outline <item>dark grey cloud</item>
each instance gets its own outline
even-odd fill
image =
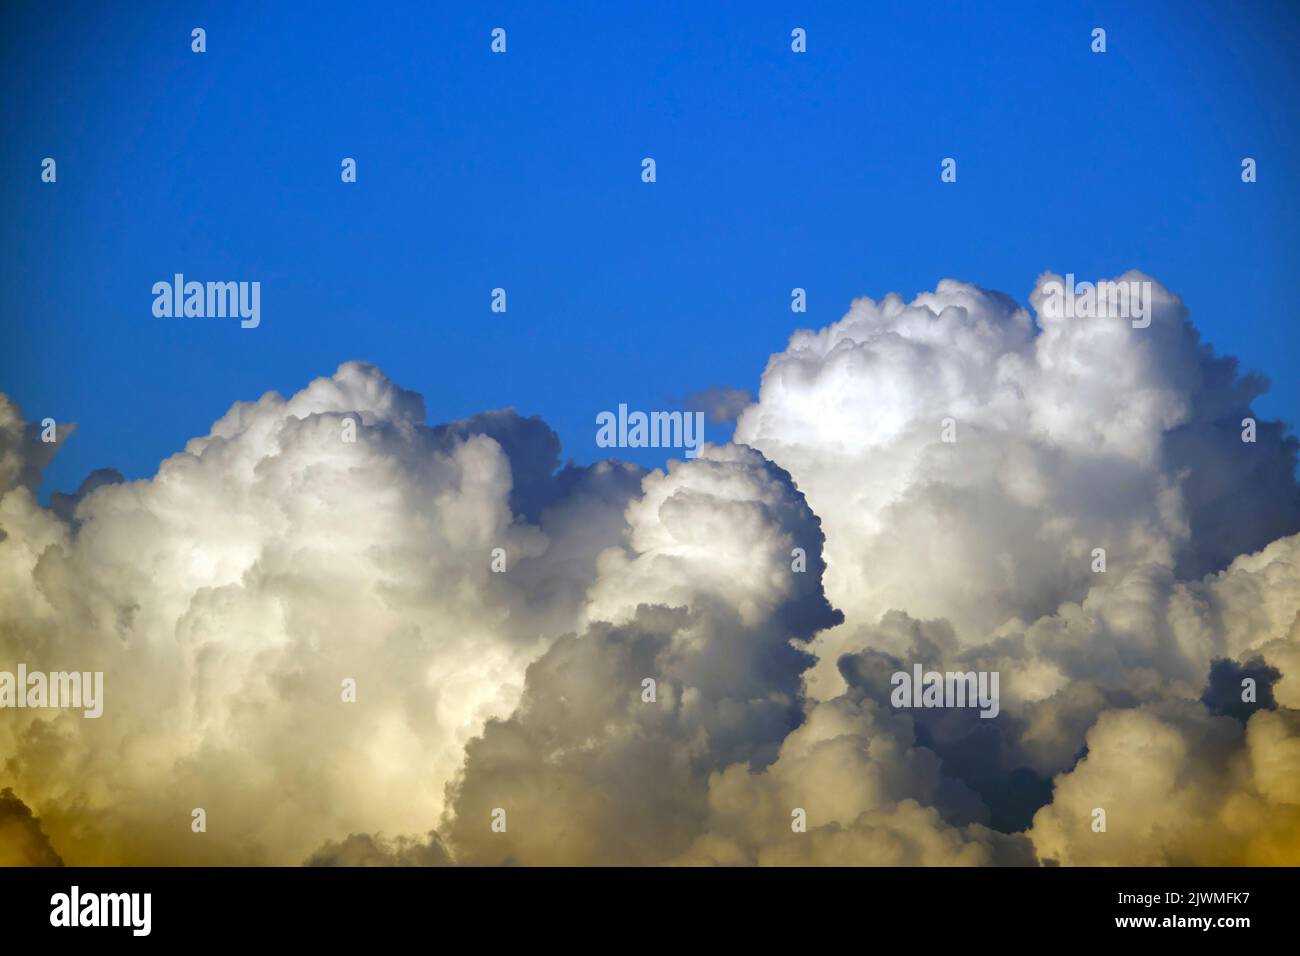
[[[0,866],[62,866],[63,862],[31,810],[8,786],[0,791]]]
[[[1281,678],[1281,671],[1267,664],[1263,658],[1256,657],[1244,663],[1225,658],[1216,659],[1212,662],[1206,687],[1200,700],[1212,714],[1230,716],[1245,723],[1259,709],[1274,709],[1276,705],[1273,692],[1273,684]],[[1245,678],[1254,681],[1254,702],[1243,700]]]
[[[328,841],[308,858],[303,865],[317,867],[433,867],[450,865],[451,860],[436,833],[430,832],[423,840],[400,835],[392,838],[364,833],[354,833],[340,841]]]

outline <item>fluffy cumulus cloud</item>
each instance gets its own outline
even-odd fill
[[[518,700],[526,665],[581,618],[586,585],[600,552],[623,533],[626,502],[639,486],[640,469],[613,463],[558,470],[558,440],[544,424],[503,411],[438,428],[425,426],[422,401],[368,366],[350,363],[287,400],[274,394],[236,405],[206,434],[163,463],[153,480],[104,484],[83,497],[69,522],[38,506],[16,463],[0,503],[0,646],[9,669],[103,671],[104,717],[89,720],[76,711],[6,709],[0,729],[6,784],[38,811],[61,852],[78,862],[296,862],[330,834],[353,830],[418,831],[442,812],[443,789],[486,717],[507,714]],[[11,404],[5,406],[4,461],[25,441]],[[190,830],[194,808],[206,811],[207,833]],[[344,703],[345,681],[355,682],[355,703]]]
[[[1070,865],[1293,865],[1300,856],[1300,712],[1260,710],[1245,723],[1209,715],[1193,704],[1106,712],[1087,733],[1088,753],[1073,770],[1057,779],[1054,802],[1040,810],[1034,818],[1033,839],[1042,855]],[[1105,832],[1095,827],[1098,811],[1105,811]]]
[[[703,456],[646,477],[642,495],[629,505],[627,539],[601,554],[583,632],[562,638],[529,668],[522,702],[509,720],[493,721],[467,749],[465,767],[455,784],[446,828],[458,859],[486,863],[658,863],[685,849],[706,821],[709,774],[729,764],[765,765],[801,719],[800,675],[812,659],[800,648],[820,629],[838,620],[821,593],[819,556],[804,573],[793,573],[791,553],[800,541],[818,556],[822,539],[817,520],[784,473],[751,449],[706,447]],[[488,826],[497,810],[504,811],[504,833]]]
[[[1008,623],[1034,620],[1086,595],[1095,582],[1091,554],[1104,547],[1110,575],[1156,565],[1184,578],[1219,570],[1235,557],[1300,529],[1300,508],[1294,478],[1296,443],[1276,422],[1260,422],[1254,445],[1241,442],[1242,423],[1265,383],[1238,375],[1234,360],[1214,356],[1200,340],[1179,299],[1145,276],[1129,272],[1122,281],[1152,281],[1152,314],[1149,328],[1136,328],[1126,320],[1062,318],[1040,307],[1037,320],[1005,296],[949,280],[907,304],[899,296],[856,300],[846,317],[823,330],[798,332],[765,369],[759,401],[741,415],[734,440],[754,446],[790,472],[827,528],[827,595],[848,617],[844,627],[824,637],[816,690],[836,691],[835,658],[862,643],[856,631],[891,610],[950,621],[960,640],[976,643]],[[1030,299],[1041,307],[1048,284],[1061,278],[1042,275]]]
[[[241,402],[144,482],[101,471],[47,508],[36,502],[41,470],[57,448],[0,396],[0,667],[105,672],[104,717],[28,708],[0,712],[0,856],[18,863],[103,863],[929,865],[1300,863],[1300,515],[1295,439],[1250,408],[1266,384],[1201,342],[1180,300],[1149,278],[1132,272],[1122,280],[1153,283],[1149,327],[1114,318],[1064,318],[1044,305],[1056,276],[1041,276],[1025,310],[1008,297],[947,279],[914,301],[861,299],[833,326],[797,332],[771,360],[729,443],[651,472],[619,462],[561,466],[559,440],[543,422],[503,410],[430,427],[420,399],[366,364],[348,363],[294,395]],[[999,710],[898,707],[891,698],[895,674],[926,671],[999,674]],[[206,810],[207,832],[192,831],[192,809]],[[727,416],[746,403],[728,389]]]

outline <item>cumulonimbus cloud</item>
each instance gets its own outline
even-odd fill
[[[291,397],[241,402],[144,482],[104,473],[44,509],[34,493],[51,450],[0,396],[0,651],[10,666],[105,672],[105,717],[30,708],[0,714],[1,782],[23,810],[0,835],[0,850],[26,862],[419,865],[462,863],[946,864],[1296,862],[1300,685],[1300,498],[1295,481],[1296,443],[1277,422],[1256,421],[1254,443],[1241,437],[1263,383],[1202,344],[1180,301],[1145,275],[1121,277],[1153,284],[1151,324],[1059,317],[1043,307],[1047,274],[1030,295],[1037,317],[1002,295],[950,280],[915,299],[860,300],[828,329],[797,332],[765,370],[757,400],[739,415],[735,442],[653,472],[615,461],[561,467],[559,440],[543,422],[501,410],[430,428],[420,399],[367,364],[350,362]],[[890,675],[918,663],[935,670],[998,671],[1002,695],[996,720],[961,709],[901,710],[890,706]],[[206,833],[191,829],[192,809],[206,810]],[[1248,703],[1237,692],[1246,679],[1261,686]]]

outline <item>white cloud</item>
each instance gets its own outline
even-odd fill
[[[846,317],[822,330],[795,332],[786,350],[770,359],[757,403],[741,415],[734,440],[754,446],[790,472],[827,529],[827,596],[846,613],[846,624],[820,641],[814,692],[831,697],[842,685],[833,671],[837,654],[862,646],[859,631],[893,608],[919,618],[947,618],[963,642],[977,642],[1009,623],[1032,621],[1067,601],[1081,601],[1098,579],[1092,570],[1092,549],[1104,547],[1111,576],[1149,564],[1167,568],[1180,577],[1201,575],[1300,527],[1294,472],[1296,444],[1274,423],[1264,424],[1255,445],[1240,442],[1240,422],[1263,383],[1235,377],[1235,362],[1213,356],[1202,344],[1178,299],[1153,282],[1153,322],[1144,330],[1118,319],[1033,319],[1008,298],[947,279],[907,305],[898,296],[856,300]],[[955,422],[956,443],[943,442],[942,422]],[[1030,300],[1039,303],[1045,283],[1057,277],[1045,273]],[[1140,273],[1127,273],[1124,280],[1147,281]]]
[[[811,659],[794,645],[835,619],[820,592],[820,534],[815,519],[785,474],[748,448],[706,446],[701,457],[646,476],[642,495],[627,508],[630,531],[624,543],[602,554],[583,633],[561,639],[529,669],[522,704],[509,720],[491,723],[470,746],[445,828],[459,863],[662,863],[691,844],[707,811],[708,773],[734,761],[764,765],[800,719],[799,677]],[[805,572],[792,571],[790,552],[796,541],[814,555]],[[491,812],[500,807],[508,814],[505,834],[490,830]],[[644,693],[646,678],[655,681],[653,702]]]
[[[521,434],[550,430],[507,412],[441,429],[424,427],[422,402],[371,367],[350,362],[287,400],[273,393],[235,407],[148,480],[102,486],[79,503],[76,531],[36,505],[26,487],[11,487],[0,499],[0,643],[6,659],[42,668],[105,671],[105,717],[98,721],[31,710],[7,712],[0,734],[16,793],[39,807],[59,848],[78,862],[145,861],[296,862],[328,835],[354,829],[417,830],[442,811],[442,787],[460,764],[464,745],[491,715],[508,714],[519,696],[525,666],[559,633],[577,625],[596,553],[619,537],[625,500],[636,488],[640,470],[611,464],[563,471],[527,489],[537,518],[529,523],[510,509],[515,476],[536,472]],[[190,834],[191,808],[207,809],[209,833]],[[490,571],[492,549],[505,549],[508,573]],[[343,679],[357,681],[357,703],[341,701]],[[355,444],[343,441],[346,417],[359,418]],[[6,448],[23,442],[10,423]],[[502,444],[519,446],[513,462]]]
[[[1300,713],[1290,710],[1256,712],[1245,726],[1232,718],[1210,716],[1194,704],[1104,712],[1088,734],[1088,754],[1071,771],[1057,778],[1053,802],[1037,812],[1031,834],[1040,857],[1068,865],[1293,865],[1300,849]],[[1093,829],[1097,809],[1105,811],[1105,833]]]
[[[1151,327],[1104,319],[1034,319],[1007,297],[949,280],[911,302],[859,300],[830,328],[798,332],[769,363],[758,399],[739,417],[737,442],[652,472],[617,462],[560,467],[558,438],[543,422],[503,410],[429,428],[421,400],[367,364],[349,363],[295,395],[239,403],[145,482],[100,475],[47,510],[32,495],[51,452],[0,395],[0,654],[36,668],[105,671],[105,718],[13,710],[0,723],[5,785],[68,862],[401,864],[482,863],[1023,863],[1296,859],[1294,770],[1300,682],[1300,499],[1294,477],[1296,446],[1278,423],[1260,422],[1257,444],[1240,442],[1240,421],[1263,386],[1201,344],[1178,299],[1156,284]],[[999,671],[1002,699],[996,721],[953,710],[898,712],[889,706],[889,674],[912,665]],[[1243,674],[1263,682],[1261,706],[1243,711],[1232,695]],[[1110,840],[1092,840],[1089,811],[1106,799]],[[19,859],[42,846],[22,817]],[[190,808],[208,811],[208,833],[190,833]],[[1107,573],[1092,573],[1092,548],[1107,549]],[[340,701],[342,679],[357,680],[357,703]],[[790,830],[793,808],[807,812],[807,833]],[[506,833],[489,828],[495,808],[507,811]],[[944,418],[955,420],[956,444],[941,441]],[[341,440],[347,417],[357,418],[356,443]],[[494,548],[504,549],[507,572],[491,571]],[[1161,825],[1157,805],[1180,818]]]

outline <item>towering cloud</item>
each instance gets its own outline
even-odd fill
[[[50,709],[0,710],[0,853],[13,862],[442,865],[452,863],[948,864],[1290,862],[1299,861],[1300,515],[1295,439],[1250,409],[1265,385],[1201,343],[1179,299],[1136,272],[1123,281],[1152,283],[1150,325],[1045,309],[1049,274],[1030,295],[1036,317],[1005,296],[949,280],[915,299],[858,300],[837,324],[797,334],[768,364],[757,400],[739,414],[736,442],[651,472],[619,462],[562,466],[558,438],[543,422],[503,410],[429,427],[421,400],[367,364],[348,363],[294,395],[240,403],[143,482],[101,472],[43,509],[34,494],[52,449],[0,395],[0,667],[105,672],[104,717]],[[891,674],[918,665],[937,671],[998,671],[1001,695],[996,719],[958,708],[900,710],[890,705]],[[193,809],[206,811],[206,833],[191,828]]]
[[[287,400],[275,394],[234,406],[206,435],[163,463],[152,480],[103,485],[83,497],[70,524],[37,505],[23,474],[28,462],[11,463],[0,507],[0,651],[11,666],[105,672],[105,717],[89,722],[73,711],[6,710],[0,728],[7,783],[40,812],[57,847],[76,862],[297,862],[330,834],[372,828],[400,833],[418,830],[442,812],[442,788],[462,760],[463,747],[490,715],[508,714],[518,698],[526,665],[579,620],[597,554],[622,535],[625,502],[638,488],[640,469],[611,463],[555,471],[559,443],[545,425],[504,411],[435,429],[424,426],[422,401],[368,366],[351,362]],[[6,404],[4,461],[34,447]],[[206,810],[207,833],[191,831],[192,809]],[[355,682],[355,703],[345,702],[345,681]]]
[[[734,440],[752,445],[790,472],[827,529],[827,596],[846,613],[846,625],[824,639],[814,691],[827,696],[841,687],[834,670],[838,653],[865,646],[859,630],[890,610],[950,621],[962,642],[977,642],[1011,622],[1029,622],[1085,595],[1096,582],[1092,552],[1103,547],[1110,575],[1145,566],[1164,567],[1177,577],[1198,577],[1300,528],[1300,495],[1295,484],[1296,442],[1275,422],[1259,422],[1254,443],[1242,443],[1242,421],[1265,384],[1256,377],[1237,378],[1235,360],[1217,357],[1201,342],[1180,300],[1145,275],[1130,272],[1121,281],[1151,283],[1153,316],[1145,329],[1117,317],[1066,318],[1040,308],[1054,275],[1043,274],[1031,296],[1039,321],[1007,297],[948,279],[908,304],[892,293],[880,302],[859,298],[844,318],[823,330],[795,332],[787,349],[768,361],[758,402],[741,415]]]

